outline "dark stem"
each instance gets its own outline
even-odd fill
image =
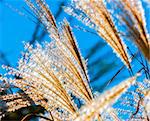
[[[116,77],[125,67],[125,65],[123,65],[116,73],[110,80],[105,87],[107,87]],[[133,53],[131,57],[130,57],[132,61],[134,59],[138,52],[137,51],[134,55]]]
[[[134,58],[143,66],[145,71],[145,75],[147,75],[148,73],[148,75],[150,79],[150,75],[147,69],[147,67],[145,67],[144,63],[143,63],[136,57]],[[132,51],[128,48],[130,47],[127,47],[127,48],[129,51],[131,55],[133,55]],[[148,80],[148,77],[147,78]],[[146,74],[146,73],[147,73],[147,74]]]
[[[33,117],[31,116],[33,116],[45,119],[49,121],[54,121],[54,119],[50,119],[44,116],[43,116],[36,114],[28,114],[24,117],[23,117],[21,121],[27,121]]]

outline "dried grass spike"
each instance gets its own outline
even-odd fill
[[[142,1],[141,0],[135,1],[137,0],[123,0],[119,1],[116,1],[114,2],[119,9],[119,21],[120,21],[125,24],[121,24],[121,25],[125,25],[126,29],[128,33],[128,36],[127,36],[130,40],[134,42],[141,51],[147,60],[150,61],[150,40],[148,30],[146,28],[146,22],[145,13],[144,9],[142,5]]]
[[[85,61],[81,55],[77,45],[76,41],[74,37],[70,26],[66,19],[65,19],[63,23],[62,28],[63,34],[65,38],[67,41],[65,44],[66,46],[72,54],[74,58],[75,58],[78,63],[80,67],[83,72],[82,72],[84,76],[83,78],[85,78],[85,80],[81,80],[83,83],[84,88],[88,91],[87,92],[90,97],[91,100],[93,98],[91,90],[89,86],[90,86],[89,84],[89,80],[87,72],[87,69]]]
[[[75,120],[76,121],[82,121],[80,120],[87,121],[91,121],[95,116],[99,115],[105,110],[107,110],[107,107],[111,106],[122,94],[123,93],[135,82],[136,78],[136,76],[131,78],[130,78],[117,85],[111,89],[105,92],[101,95],[100,95],[98,99],[93,100],[90,104],[88,104],[81,109],[80,112],[80,116],[76,117]]]
[[[81,11],[80,13],[84,12],[88,17],[89,19],[90,17],[89,22],[94,23],[96,27],[95,28],[98,33],[112,48],[115,52],[117,54],[127,67],[131,69],[130,63],[126,49],[126,47],[119,35],[111,17],[110,13],[109,12],[105,6],[102,0],[97,1],[95,0],[88,0],[90,1],[82,0],[84,1],[77,0],[73,0],[75,5],[74,5],[76,9]],[[81,17],[82,22],[86,24],[84,21],[84,15],[83,18]],[[76,11],[76,10],[72,9],[74,10],[72,13]],[[78,16],[80,16],[79,14]]]

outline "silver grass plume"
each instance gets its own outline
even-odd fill
[[[70,70],[73,72],[71,73],[76,73],[77,77],[79,80],[79,81],[84,79],[82,79],[83,77],[86,79],[84,80],[85,81],[78,83],[83,85],[85,90],[86,90],[88,94],[87,93],[87,98],[92,99],[92,95],[90,89],[88,89],[88,81],[89,81],[87,73],[86,64],[85,60],[81,57],[76,41],[71,31],[71,29],[67,21],[65,19],[64,21],[62,24],[62,25],[60,28],[61,31],[59,33],[59,29],[58,29],[54,18],[45,2],[41,0],[38,0],[36,1],[38,6],[39,6],[40,10],[39,11],[37,7],[35,12],[35,8],[33,4],[28,0],[27,1],[27,2],[31,8],[32,9],[33,9],[36,14],[36,12],[37,10],[39,14],[37,15],[41,21],[46,27],[48,32],[50,33],[50,36],[53,40],[54,38],[55,43],[59,50],[61,54],[66,56],[66,58],[63,58],[68,60],[68,65],[64,63],[62,63],[69,67],[69,65],[71,65],[69,71]],[[82,72],[80,72],[80,69],[72,69],[71,67],[74,66],[74,65],[82,69]],[[74,62],[70,59],[76,60],[78,62],[71,63]],[[68,57],[69,54],[72,57]],[[82,78],[82,75],[82,74],[79,73],[83,73],[83,76]],[[68,55],[65,54],[68,53]],[[82,67],[79,67],[80,66]]]
[[[73,0],[73,7],[64,7],[65,11],[80,20],[85,24],[90,26],[91,27],[95,29],[100,36],[101,37],[110,45],[115,52],[125,64],[128,68],[131,68],[128,56],[126,49],[126,47],[124,43],[118,34],[117,30],[111,17],[111,15],[107,9],[103,1],[104,0]]]
[[[137,77],[134,77],[130,78],[128,80],[124,81],[121,83],[117,85],[111,89],[105,92],[99,96],[99,97],[88,104],[82,107],[79,113],[80,113],[80,116],[76,117],[75,116],[75,121],[88,121],[97,120],[95,119],[99,117],[99,114],[101,114],[105,111],[109,110],[108,106],[109,107],[111,107],[112,104],[119,98],[122,93],[123,93],[135,82],[136,78]],[[101,116],[100,118],[102,120],[103,120]]]
[[[142,1],[140,0],[113,0],[113,9],[116,6],[117,9],[119,9],[118,11],[118,15],[116,16],[120,22],[121,24],[121,26],[125,27],[127,32],[127,36],[126,34],[127,39],[133,41],[141,51],[147,60],[150,61],[150,33],[148,33],[146,22],[145,14],[146,14],[142,4]],[[146,4],[149,6],[150,8],[150,4]],[[150,2],[146,1],[144,1],[148,3]],[[148,12],[149,15],[146,16],[149,16],[150,14],[149,12]],[[149,7],[148,10],[150,9]],[[148,22],[147,24],[149,24]]]
[[[125,118],[126,116],[126,119],[133,120],[133,121],[136,120],[149,120],[146,118],[150,115],[147,112],[147,108],[149,104],[149,100],[146,99],[148,99],[146,95],[148,95],[148,93],[150,90],[150,80],[145,79],[145,80],[140,81],[136,81],[134,85],[123,94],[115,103],[113,107],[114,107],[114,109],[118,116],[121,120],[125,120]]]
[[[118,113],[117,115],[118,110],[111,107],[113,103],[117,101],[119,97],[134,82],[136,76],[131,78],[127,81],[123,82],[117,86],[113,88],[101,95],[97,98],[94,98],[89,83],[89,79],[87,74],[86,63],[81,55],[75,39],[70,27],[69,23],[65,20],[62,22],[60,27],[57,27],[55,20],[48,7],[43,0],[37,0],[34,2],[29,1],[31,0],[26,0],[28,4],[46,28],[52,39],[51,43],[45,43],[42,47],[42,45],[37,44],[35,48],[28,44],[25,45],[26,52],[23,55],[18,64],[18,68],[16,69],[9,67],[3,67],[9,70],[6,75],[17,76],[21,77],[18,79],[1,77],[2,83],[1,82],[2,91],[9,88],[12,85],[24,91],[27,96],[23,96],[22,97],[23,93],[9,94],[5,96],[0,97],[3,102],[8,106],[6,110],[2,115],[10,111],[13,111],[18,109],[33,104],[29,99],[30,98],[35,104],[43,106],[47,111],[51,112],[53,119],[58,121],[65,120],[71,120],[83,118],[87,118],[88,114],[90,114],[90,119],[94,117],[94,119],[101,120],[107,118],[104,116],[108,114],[112,119],[119,120]],[[76,105],[75,101],[71,98],[71,94],[72,94],[84,102],[85,106],[80,110]],[[88,109],[87,116],[84,113],[84,109]],[[109,110],[106,111],[107,114],[103,111],[108,107]],[[19,107],[10,107],[15,104]],[[102,103],[96,102],[101,101]],[[94,104],[97,103],[97,105]]]
[[[89,85],[89,81],[86,70],[86,64],[80,53],[75,40],[71,31],[71,29],[67,21],[65,19],[60,28],[57,27],[54,18],[45,3],[45,2],[38,0],[36,1],[35,5],[31,1],[27,0],[27,3],[33,10],[37,15],[41,21],[46,27],[47,30],[50,34],[50,36],[53,40],[49,43],[45,44],[44,48],[38,44],[36,48],[32,48],[28,43],[25,47],[26,48],[26,52],[20,60],[18,64],[18,69],[14,69],[10,67],[5,67],[9,70],[8,74],[21,76],[21,79],[8,79],[12,84],[21,89],[37,104],[42,106],[49,111],[51,111],[55,119],[62,120],[67,120],[73,114],[78,110],[75,104],[72,100],[70,95],[71,93],[77,97],[81,99],[86,103],[93,99],[92,93]],[[43,103],[44,98],[49,101]],[[38,101],[35,97],[39,97]],[[35,6],[37,4],[37,9]]]

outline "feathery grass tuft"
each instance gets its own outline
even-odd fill
[[[111,15],[107,9],[103,1],[101,0],[88,0],[90,1],[85,0],[79,1],[81,0],[74,0],[73,7],[75,8],[71,8],[67,7],[66,6],[65,11],[68,13],[74,16],[78,19],[82,21],[84,24],[88,25],[93,28],[94,25],[94,28],[98,33],[112,48],[115,52],[127,66],[128,68],[132,68],[130,66],[130,63],[126,49],[126,47],[124,43],[118,34],[117,30],[113,21],[111,17]],[[84,15],[85,14],[87,15]]]
[[[113,120],[117,121],[125,119],[122,116],[126,115],[129,120],[137,120],[135,119],[149,120],[149,98],[150,80],[136,81],[138,74],[126,80],[97,96],[93,94],[90,84],[90,80],[87,71],[87,64],[80,52],[76,39],[72,32],[72,29],[66,19],[61,22],[60,26],[57,26],[55,19],[44,0],[35,0],[37,1],[26,0],[26,2],[36,15],[44,26],[49,35],[52,40],[41,45],[37,43],[35,47],[29,44],[25,44],[25,51],[18,63],[18,67],[15,69],[11,67],[3,66],[8,72],[4,76],[0,76],[1,81],[0,86],[1,100],[2,108],[0,111],[0,118],[4,115],[8,113],[30,105],[39,105],[45,108],[50,114],[50,119],[46,118],[45,119],[53,121],[68,121],[72,120],[81,121],[87,121],[96,120],[100,121],[105,120]],[[115,51],[127,66],[129,68],[131,68],[125,47],[121,38],[118,33],[110,14],[102,0],[96,1],[97,0],[81,1],[76,0],[76,9],[82,13],[78,16],[79,20],[84,18],[83,22],[95,28],[99,34]],[[140,20],[138,31],[141,37],[141,41],[140,45],[137,44],[145,56],[147,58],[147,50],[143,50],[144,45],[147,49],[147,34],[145,37],[143,25],[140,15],[137,9],[131,14],[140,17],[133,20]],[[18,88],[23,91],[17,92],[10,94],[5,93],[7,89]],[[127,9],[127,13],[133,10],[128,5],[128,0],[126,1],[122,0],[122,4],[125,5],[123,9]],[[30,114],[21,119],[24,121]],[[76,12],[71,14],[77,16]],[[78,102],[74,101],[78,98]],[[86,14],[88,15],[86,20]],[[118,74],[122,70],[119,70]],[[79,102],[83,102],[80,105]]]

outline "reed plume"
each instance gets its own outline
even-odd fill
[[[109,113],[109,108],[107,107],[109,107],[118,99],[120,95],[124,92],[135,82],[136,78],[137,77],[134,77],[129,79],[125,81],[124,81],[118,85],[109,90],[105,92],[96,99],[89,104],[84,107],[83,106],[80,112],[80,116],[75,119],[75,121],[87,121],[96,120],[97,118],[103,120],[108,120],[106,119],[101,119],[104,117],[99,117],[99,115],[103,113],[108,110]],[[116,120],[118,117],[115,119]]]
[[[26,48],[26,52],[20,60],[18,64],[19,64],[18,69],[14,69],[10,67],[6,67],[11,75],[18,75],[22,77],[18,80],[19,79],[8,79],[12,84],[21,89],[37,104],[42,106],[53,114],[55,119],[60,120],[67,120],[73,114],[77,111],[77,106],[72,100],[70,95],[72,94],[81,99],[86,103],[93,99],[93,95],[89,86],[89,81],[87,73],[85,60],[82,57],[77,46],[75,39],[72,34],[71,29],[67,21],[62,22],[62,25],[59,30],[56,24],[53,16],[48,8],[45,4],[45,2],[37,0],[34,6],[34,4],[31,1],[27,0],[27,4],[32,8],[39,18],[50,34],[50,36],[53,40],[49,43],[45,43],[44,47],[38,44],[36,48],[32,48],[28,43],[25,47]],[[48,100],[48,102],[44,102],[44,99]],[[40,7],[35,7],[36,4]],[[37,98],[35,98],[38,97],[38,101]]]
[[[133,120],[139,120],[137,119],[144,120],[148,120],[147,118],[148,114],[146,112],[146,107],[145,109],[146,105],[143,102],[143,100],[145,100],[147,96],[146,97],[147,92],[149,92],[150,85],[150,81],[148,80],[143,80],[142,82],[140,81],[136,81],[132,88],[131,88],[124,93],[116,102],[116,104],[114,104],[114,108],[118,115],[120,119],[126,119],[124,118],[125,116],[127,120],[128,119],[135,121]],[[148,103],[149,102],[145,103],[148,104]]]
[[[107,9],[103,1],[101,0],[88,0],[90,1],[85,0],[79,1],[81,0],[74,0],[73,3],[73,7],[65,7],[65,11],[80,20],[85,24],[90,26],[91,27],[95,29],[100,36],[101,37],[111,46],[117,55],[118,55],[128,68],[132,68],[130,66],[129,58],[128,60],[128,55],[126,49],[126,47],[124,43],[118,34],[118,33],[112,18],[111,19],[111,15]]]
[[[120,25],[124,27],[127,32],[126,32],[127,34],[125,36],[127,39],[133,41],[141,51],[148,61],[150,61],[150,37],[147,29],[145,14],[146,14],[142,4],[141,0],[118,0],[120,1],[113,0],[114,6],[111,6],[115,9],[118,9],[118,13],[117,17],[121,24]],[[149,24],[148,22],[147,24]],[[116,8],[115,7],[116,5]]]
[[[0,85],[1,89],[0,91],[3,95],[0,97],[1,101],[2,107],[0,111],[0,116],[2,116],[9,112],[17,110],[20,108],[35,104],[40,105],[46,109],[51,115],[49,120],[63,121],[77,120],[75,121],[108,120],[121,120],[120,114],[127,114],[131,120],[137,118],[136,116],[141,116],[145,119],[148,117],[146,112],[148,112],[147,106],[150,103],[145,101],[149,96],[150,80],[145,80],[141,82],[136,81],[137,75],[132,77],[99,95],[97,97],[94,95],[90,85],[90,80],[87,73],[86,60],[82,56],[78,47],[77,42],[73,34],[70,26],[66,19],[61,22],[60,26],[57,26],[55,19],[52,14],[44,0],[37,0],[33,2],[29,0],[26,0],[26,2],[36,15],[44,26],[49,35],[51,42],[46,42],[42,45],[37,43],[35,47],[31,45],[25,43],[25,51],[22,56],[18,63],[18,67],[15,69],[11,67],[3,66],[8,72],[4,76],[0,77],[1,82]],[[97,30],[100,35],[111,45],[118,55],[122,58],[126,65],[130,68],[130,64],[127,55],[124,44],[119,36],[112,20],[110,14],[101,0],[99,4],[95,1],[89,1],[92,3],[90,5],[88,1],[78,1],[77,6],[82,8],[91,19],[91,26],[96,25]],[[13,87],[14,88],[18,88],[23,91],[10,94],[4,94],[5,90]],[[130,106],[134,100],[136,103],[131,107],[134,109],[128,111],[129,110],[121,109],[123,105]],[[98,15],[90,13],[89,10],[94,11],[98,11]],[[80,104],[75,101],[72,97],[72,95],[82,103]],[[116,105],[122,105],[118,108],[114,107]],[[130,99],[132,95],[134,99]],[[15,75],[19,78],[14,78]],[[12,105],[17,105],[13,108]],[[132,89],[128,87],[132,86]],[[134,88],[136,90],[132,90]]]

